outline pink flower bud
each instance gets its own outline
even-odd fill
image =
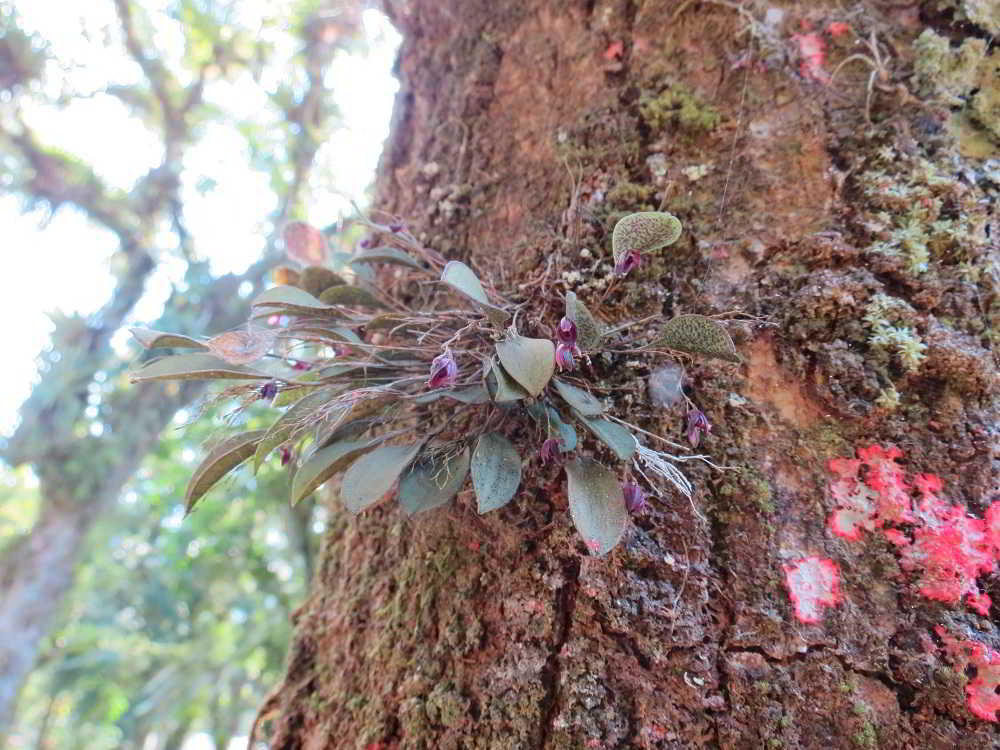
[[[428,381],[428,387],[433,389],[445,387],[451,387],[456,382],[458,374],[458,365],[449,349],[435,357],[431,364],[430,373],[430,377]]]
[[[564,316],[560,321],[557,330],[557,337],[561,343],[574,348],[577,346],[577,328],[576,323]]]

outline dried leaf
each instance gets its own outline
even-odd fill
[[[682,229],[681,221],[668,212],[639,212],[625,216],[616,223],[612,235],[612,247],[616,266],[624,255],[634,251],[639,253],[651,252],[673,244],[680,236]]]
[[[329,305],[341,305],[351,307],[360,307],[383,308],[387,307],[368,291],[359,287],[345,285],[328,288],[320,296],[320,302]]]
[[[328,288],[346,284],[345,280],[331,270],[323,266],[308,266],[301,272],[297,286],[317,298]]]
[[[740,363],[741,359],[737,353],[734,343],[725,328],[718,322],[700,315],[688,314],[678,316],[667,322],[661,331],[660,337],[655,341],[656,345],[683,352],[721,359],[735,363]]]
[[[609,447],[621,461],[628,461],[635,452],[638,444],[632,433],[619,424],[603,418],[590,418],[577,413],[581,420],[591,431],[597,437]]]
[[[352,464],[343,477],[340,494],[342,502],[353,513],[359,513],[372,505],[389,492],[403,471],[410,465],[420,449],[421,443],[402,445],[381,445]]]
[[[409,516],[438,507],[448,502],[458,493],[465,481],[469,468],[470,461],[469,452],[466,447],[459,455],[443,461],[424,456],[420,459],[402,476],[399,486],[399,499],[404,512]]]
[[[496,350],[500,361],[507,373],[533,397],[539,396],[553,375],[555,364],[555,348],[551,340],[528,338],[515,334],[496,344]]]
[[[570,512],[575,526],[592,554],[600,556],[605,554],[616,546],[624,534],[628,516],[622,486],[614,473],[594,460],[587,458],[578,458],[566,464]]]
[[[326,238],[319,230],[307,223],[298,221],[287,224],[283,231],[283,237],[287,254],[289,258],[298,262],[305,266],[316,266],[326,263],[328,250]]]
[[[190,513],[199,499],[227,474],[253,455],[257,443],[263,436],[265,431],[257,430],[229,437],[223,440],[211,449],[193,473],[186,492],[186,513]]]
[[[420,270],[422,267],[414,258],[404,251],[390,247],[380,247],[361,251],[353,258],[352,263],[384,263],[405,266]]]
[[[206,342],[206,347],[213,353],[231,364],[242,365],[256,361],[263,357],[272,347],[276,338],[276,331],[258,329],[251,331],[232,331],[223,333],[213,337]]]
[[[576,294],[570,291],[566,293],[565,302],[565,316],[575,324],[577,329],[577,346],[584,351],[592,351],[598,349],[605,330],[603,325],[578,298]]]
[[[554,378],[553,383],[556,390],[566,403],[582,415],[588,417],[597,416],[603,412],[603,406],[597,398],[588,392],[570,384],[558,378]]]
[[[232,379],[240,380],[271,379],[271,376],[240,366],[230,364],[208,353],[191,353],[189,354],[171,355],[152,360],[130,374],[130,383],[137,383],[161,380],[199,380]]]
[[[482,514],[499,508],[506,504],[513,498],[520,483],[521,475],[521,458],[509,440],[499,433],[491,432],[483,435],[479,438],[471,459],[471,476],[477,498],[478,512]]]
[[[203,350],[207,348],[204,343],[186,336],[139,327],[134,327],[129,329],[134,338],[146,349],[157,348],[190,348]]]
[[[295,474],[292,484],[291,501],[294,505],[342,470],[361,454],[371,450],[381,442],[382,438],[376,438],[366,441],[346,441],[334,443],[316,452],[303,463]]]

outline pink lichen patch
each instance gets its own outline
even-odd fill
[[[898,550],[903,571],[918,573],[919,592],[927,598],[954,604],[965,598],[967,605],[984,616],[989,613],[991,599],[979,590],[976,578],[994,570],[1000,549],[1000,502],[994,503],[987,512],[985,520],[969,516],[963,507],[950,504],[941,498],[942,480],[934,474],[917,474],[910,488],[897,461],[902,455],[898,448],[873,445],[858,450],[858,459],[837,458],[829,462],[829,469],[834,476],[830,486],[831,495],[837,504],[829,519],[829,528],[836,535],[857,541],[863,531],[882,529],[885,536]],[[914,488],[920,498],[915,507],[911,493]],[[889,526],[910,527],[905,530]]]
[[[978,576],[991,572],[997,563],[995,550],[986,533],[986,521],[969,516],[961,506],[951,505],[937,496],[942,486],[938,477],[931,475],[919,475],[915,481],[923,497],[919,505],[912,542],[901,543],[891,536],[890,540],[900,548],[900,566],[906,571],[920,571],[919,592],[927,598],[948,603],[958,603],[964,596],[968,605],[982,615],[989,614],[990,597],[980,592],[977,583]]]
[[[798,44],[801,57],[800,72],[806,78],[824,84],[829,82],[829,75],[823,66],[825,61],[825,44],[821,36],[816,31],[804,34],[794,35],[793,38]]]
[[[902,454],[894,447],[887,449],[874,445],[858,451],[858,459],[835,458],[829,462],[829,469],[835,476],[830,486],[831,493],[838,506],[830,516],[829,525],[832,533],[854,541],[860,539],[862,531],[871,531],[887,522],[902,522],[912,520],[911,503],[902,468],[895,462]],[[861,480],[862,466],[865,470],[865,480]]]
[[[837,605],[841,600],[839,589],[839,570],[834,560],[812,556],[803,559],[792,565],[783,566],[787,585],[797,618],[804,623],[818,623],[822,618],[823,608]]]
[[[944,643],[946,651],[954,663],[957,670],[964,673],[969,666],[975,668],[976,674],[967,684],[965,689],[968,709],[976,716],[987,721],[998,722],[997,713],[1000,709],[1000,653],[992,650],[980,642],[972,640],[961,640],[953,636],[942,626],[937,626],[934,630]]]

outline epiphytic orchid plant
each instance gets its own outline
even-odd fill
[[[355,514],[373,506],[394,489],[408,516],[447,504],[460,492],[470,475],[479,513],[499,509],[514,498],[522,481],[522,453],[536,454],[542,463],[562,463],[566,474],[570,513],[590,552],[609,552],[623,537],[629,513],[640,512],[647,502],[639,477],[655,492],[664,480],[690,499],[693,487],[676,464],[701,456],[667,454],[645,446],[638,435],[666,441],[614,417],[588,387],[577,363],[598,352],[624,325],[609,331],[571,291],[565,295],[565,315],[557,322],[533,320],[527,304],[515,308],[487,290],[471,268],[425,249],[399,225],[368,225],[388,241],[381,247],[370,239],[345,263],[333,268],[325,235],[300,221],[285,229],[286,250],[296,266],[277,269],[279,283],[253,299],[249,327],[203,340],[146,329],[132,329],[142,346],[194,350],[150,360],[132,373],[132,382],[183,379],[227,380],[232,384],[220,397],[240,399],[240,409],[262,400],[281,411],[269,428],[229,436],[212,447],[191,478],[186,498],[188,512],[227,473],[246,462],[256,471],[276,450],[293,468],[291,501],[297,503],[335,476],[341,474],[340,499]],[[669,213],[644,212],[625,216],[615,227],[612,239],[616,270],[622,274],[637,266],[643,255],[673,244],[681,234],[681,223]],[[681,315],[664,324],[649,346],[739,362],[733,342],[720,322],[698,315]],[[378,266],[395,266],[397,282],[434,276],[464,302],[465,309],[444,309],[419,295],[426,286],[397,284],[412,294],[391,293],[374,283]],[[510,438],[519,423],[527,424],[538,445],[515,447]],[[604,452],[629,466],[626,480],[591,456]],[[687,427],[697,435],[708,430],[707,420]],[[591,444],[580,438],[579,427],[594,438]],[[541,333],[554,330],[554,341]]]

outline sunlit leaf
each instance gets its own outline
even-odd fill
[[[631,458],[637,448],[637,442],[634,436],[625,428],[619,424],[606,419],[587,417],[579,415],[582,422],[603,442],[610,448],[620,460],[625,461]]]
[[[469,470],[470,458],[467,447],[458,455],[446,460],[441,460],[425,456],[419,459],[400,479],[399,490],[400,505],[408,516],[438,507],[450,501],[458,492],[464,483]]]
[[[496,350],[502,365],[509,375],[531,395],[535,397],[541,394],[551,378],[555,367],[555,348],[551,340],[528,338],[515,334],[496,344]]]
[[[134,338],[145,348],[190,348],[203,350],[207,348],[204,343],[186,336],[139,327],[129,329]]]
[[[223,440],[211,449],[193,473],[186,492],[186,512],[190,513],[200,498],[223,477],[253,455],[256,445],[263,436],[265,431],[257,430],[232,436]]]
[[[566,292],[565,303],[565,316],[577,326],[577,346],[584,351],[590,351],[598,349],[604,334],[604,327],[582,302],[578,298],[574,291]]]
[[[421,265],[414,258],[404,251],[390,247],[379,247],[374,249],[363,250],[354,257],[352,263],[382,263],[398,265],[410,267],[416,269],[421,269]]]
[[[521,475],[521,459],[514,447],[508,439],[499,433],[491,432],[483,435],[478,439],[471,460],[470,471],[477,498],[478,512],[482,514],[500,508],[512,499],[520,483]]]
[[[582,415],[589,417],[597,416],[602,413],[603,407],[600,401],[590,393],[558,378],[554,378],[553,383],[556,390],[566,403]]]
[[[170,355],[150,361],[129,375],[130,382],[135,383],[162,380],[234,379],[270,379],[271,376],[240,366],[230,364],[208,353],[191,353],[189,354]]]
[[[721,359],[735,363],[741,363],[734,344],[726,329],[718,322],[704,316],[693,314],[679,315],[667,322],[662,329],[656,345],[683,352]]]
[[[304,222],[296,222],[287,223],[283,231],[283,237],[287,254],[289,258],[298,262],[305,266],[316,265],[321,265],[326,262],[328,249],[326,239],[318,229]]]
[[[316,452],[301,465],[293,478],[291,496],[292,505],[296,504],[351,463],[355,458],[372,449],[380,442],[381,437],[365,441],[346,441],[334,443]]]
[[[283,387],[271,402],[271,406],[275,408],[289,406],[316,389],[309,386],[294,386],[292,387]],[[297,379],[297,382],[313,382],[319,379],[320,375],[319,371],[314,370],[302,373]]]
[[[354,462],[347,470],[342,480],[340,495],[343,503],[352,513],[358,513],[372,505],[388,493],[403,471],[411,464],[421,447],[420,443],[404,445],[381,445]]]
[[[571,517],[577,529],[591,553],[595,555],[604,555],[616,546],[624,534],[628,516],[622,486],[614,472],[590,458],[578,458],[566,463],[567,488]]]
[[[229,363],[238,365],[247,364],[261,359],[272,347],[276,339],[276,331],[258,329],[249,331],[229,331],[210,338],[205,345],[211,352]]]

